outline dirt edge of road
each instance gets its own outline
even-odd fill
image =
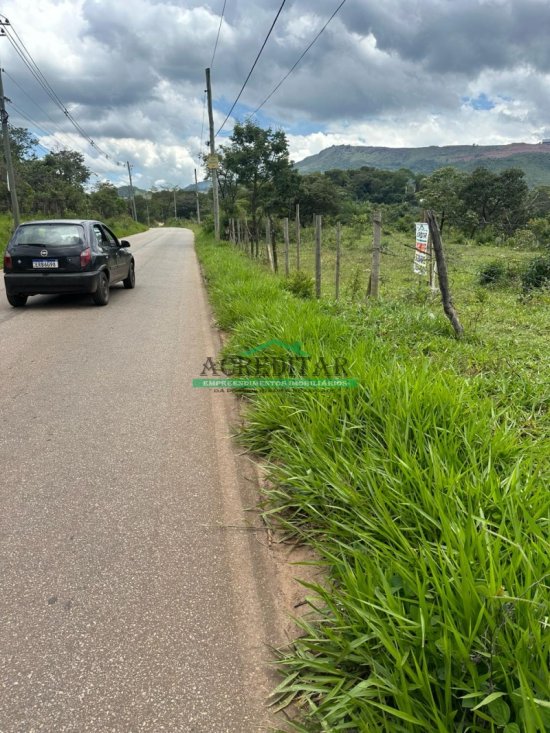
[[[236,471],[235,482],[229,480],[223,488],[225,509],[224,523],[228,529],[243,528],[243,515],[248,532],[250,549],[249,555],[254,577],[263,579],[261,598],[257,598],[256,609],[246,608],[243,620],[246,625],[246,633],[257,633],[259,643],[271,640],[264,656],[266,663],[266,705],[280,679],[276,668],[276,651],[289,646],[301,632],[295,620],[312,612],[305,599],[313,594],[300,582],[315,583],[323,581],[323,569],[313,564],[316,559],[311,549],[303,545],[286,541],[281,532],[264,524],[261,511],[262,491],[268,485],[267,468],[260,457],[244,451],[238,445],[234,437],[245,419],[246,400],[232,393],[212,394],[212,406],[215,417],[217,445],[222,447],[220,459],[221,475],[226,477]],[[206,306],[209,317],[213,358],[228,339],[228,334],[219,329],[210,305],[204,273],[199,263]],[[297,711],[291,706],[286,712],[270,722],[282,730],[286,719],[296,717]],[[242,576],[242,565],[236,571],[235,583],[239,586]],[[239,497],[229,488],[230,483],[239,487]]]

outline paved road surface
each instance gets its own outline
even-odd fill
[[[108,307],[92,306],[88,297],[34,296],[23,310],[10,308],[0,287],[0,464],[0,732],[103,733],[111,732],[253,733],[269,730],[264,700],[271,685],[268,645],[276,640],[273,584],[262,532],[239,529],[250,523],[251,483],[238,478],[242,465],[230,443],[226,397],[190,387],[205,359],[216,351],[190,231],[168,228],[130,237],[136,260],[137,286],[132,292],[115,285]]]

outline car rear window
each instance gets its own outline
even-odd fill
[[[29,244],[67,246],[78,244],[82,244],[84,240],[84,235],[83,226],[76,224],[28,224],[20,227],[16,234],[15,240],[16,244]]]

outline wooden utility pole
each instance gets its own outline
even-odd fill
[[[321,257],[322,235],[322,219],[321,215],[315,215],[315,279],[316,297],[321,298]]]
[[[301,233],[300,210],[299,203],[296,206],[296,266],[298,271],[300,271],[300,255]]]
[[[129,161],[127,161],[127,166],[129,178],[130,188],[130,194],[132,207],[133,215],[134,220],[137,221],[137,216],[135,199],[134,190],[131,173],[131,166]]]
[[[339,221],[336,226],[336,253],[335,276],[335,300],[339,300],[340,271],[341,247],[341,225]]]
[[[372,262],[370,284],[370,296],[377,299],[379,296],[380,258],[381,240],[382,216],[380,210],[373,213],[373,243]]]
[[[197,222],[200,226],[201,223],[200,210],[200,205],[198,187],[197,175],[197,171],[198,170],[194,169],[195,184],[196,206],[197,218]]]
[[[212,160],[216,157],[215,147],[214,128],[212,104],[211,84],[210,73],[210,68],[206,68],[206,74],[207,96],[209,123],[210,149],[210,153]],[[213,198],[214,218],[214,227],[216,240],[220,240],[220,228],[219,205],[218,187],[217,168],[210,168],[212,179]]]
[[[6,110],[1,69],[0,70],[0,115],[2,128],[4,151],[5,160],[7,169],[8,179],[12,208],[12,214],[15,228],[19,225],[20,217],[13,166],[11,156],[8,121],[9,116]]]
[[[457,337],[461,337],[463,333],[463,329],[453,305],[449,287],[447,270],[438,225],[433,211],[429,210],[426,214],[437,265],[438,277],[444,311],[451,323]]]

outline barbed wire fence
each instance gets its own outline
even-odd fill
[[[294,221],[287,217],[280,219],[266,216],[260,226],[265,235],[254,237],[247,219],[229,219],[227,238],[249,256],[290,281],[294,278],[310,279],[313,296],[337,301],[344,298],[357,301],[393,297],[401,292],[402,298],[413,297],[421,301],[420,293],[425,292],[424,302],[432,302],[442,295],[431,247],[427,249],[425,273],[413,272],[414,260],[419,250],[415,240],[414,225],[411,229],[409,243],[402,241],[405,234],[401,229],[394,231],[391,221],[387,230],[375,211],[369,222],[362,227],[344,227],[338,223],[326,225],[320,215],[312,216],[312,226],[303,226],[300,220],[300,210],[297,206]],[[459,280],[458,291],[462,300],[467,292],[475,299],[480,297],[481,288],[480,275],[483,264],[484,246],[455,241],[453,236],[448,244],[441,243],[451,290]],[[484,262],[501,261],[509,271],[520,271],[531,252],[516,252],[507,247],[491,247]]]

